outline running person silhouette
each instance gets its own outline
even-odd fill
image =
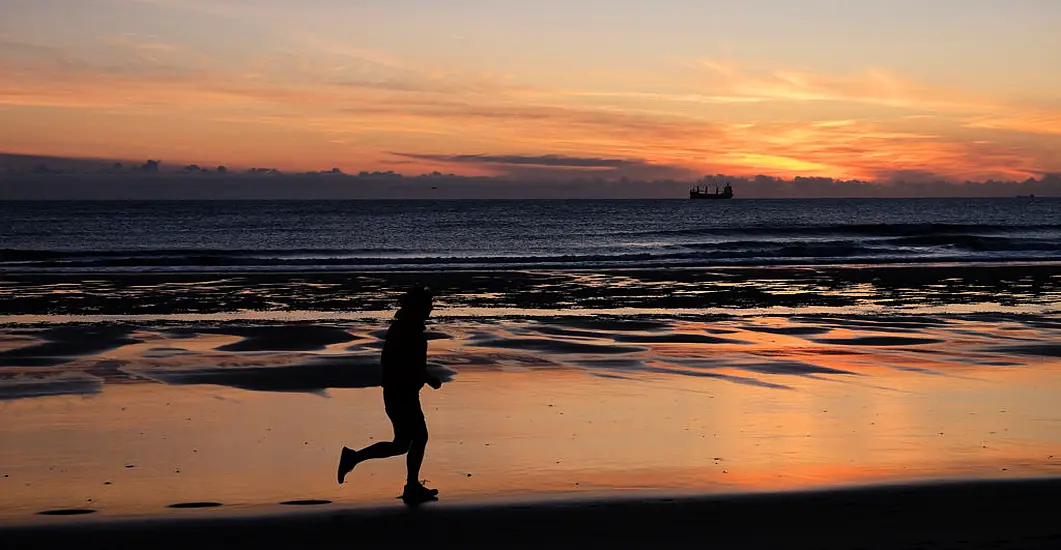
[[[419,393],[425,383],[436,389],[441,387],[442,381],[426,371],[427,341],[425,334],[425,322],[433,308],[431,291],[426,287],[416,286],[401,297],[398,311],[387,332],[381,356],[383,397],[386,412],[393,425],[394,437],[392,441],[378,442],[358,451],[343,447],[338,468],[338,482],[342,485],[347,474],[365,460],[390,457],[407,453],[407,478],[403,498],[416,500],[433,498],[438,490],[425,488],[419,481],[419,474],[428,438],[426,422],[421,407]]]

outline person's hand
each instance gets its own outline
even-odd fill
[[[442,385],[442,381],[437,377],[433,376],[429,376],[427,380],[427,384],[434,389],[440,389]]]

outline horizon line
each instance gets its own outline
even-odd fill
[[[187,163],[181,162],[168,165],[163,161],[154,159],[143,161],[98,157],[66,157],[50,155],[14,153],[0,151],[0,175],[37,176],[206,176],[243,176],[290,177],[323,176],[362,178],[393,178],[397,179],[442,178],[461,179],[473,181],[534,181],[544,183],[679,183],[694,184],[717,178],[717,183],[724,183],[728,180],[754,184],[756,179],[765,178],[775,183],[805,181],[882,185],[907,184],[961,185],[978,184],[1023,184],[1061,178],[1061,172],[1044,171],[1023,180],[969,179],[962,180],[950,178],[917,168],[900,170],[891,178],[867,178],[821,175],[795,175],[789,177],[765,173],[745,174],[714,173],[692,178],[655,178],[631,177],[602,166],[562,166],[528,163],[531,167],[554,170],[553,174],[538,174],[533,176],[500,173],[487,175],[433,172],[407,173],[393,170],[349,171],[335,167],[316,170],[297,170],[267,166]],[[545,155],[555,159],[578,159],[564,155]],[[22,159],[21,168],[11,163],[9,159]],[[56,163],[57,167],[48,166],[48,162]],[[36,163],[31,169],[24,166]],[[638,159],[626,159],[634,163]]]

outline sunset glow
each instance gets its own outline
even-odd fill
[[[230,0],[0,0],[0,153],[116,159],[160,158],[166,162],[290,169],[392,170],[407,174],[440,171],[471,175],[517,175],[529,167],[570,172],[614,167],[620,161],[634,178],[690,178],[706,173],[824,176],[884,180],[900,177],[1019,180],[1061,170],[1061,54],[1061,4],[1047,0],[850,2],[759,0],[740,3],[674,0],[659,2],[425,2]],[[558,167],[548,156],[588,160]]]

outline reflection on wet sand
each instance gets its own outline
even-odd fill
[[[752,380],[770,387],[785,387],[784,377],[807,377],[825,380],[839,376],[874,375],[874,367],[923,374],[956,375],[973,367],[1051,366],[1058,355],[1057,328],[1040,316],[926,316],[895,319],[806,315],[790,317],[737,317],[700,320],[688,318],[650,319],[564,318],[492,322],[471,320],[448,322],[431,332],[433,362],[441,374],[453,375],[446,367],[494,369],[551,367],[622,376],[705,375],[732,381]],[[378,351],[381,332],[374,323],[351,324],[197,325],[151,328],[126,325],[69,326],[13,329],[2,337],[11,346],[1,353],[0,398],[11,399],[53,394],[97,393],[103,384],[158,382],[177,385],[210,384],[262,391],[318,392],[333,388],[369,388],[378,384]]]
[[[432,450],[424,472],[450,501],[623,491],[704,492],[759,490],[929,478],[1061,475],[1061,410],[1055,400],[1061,385],[1061,363],[1055,350],[1061,325],[1043,316],[975,315],[881,317],[799,316],[614,318],[561,317],[529,320],[449,321],[432,327],[431,359],[437,372],[451,382],[444,392],[424,396],[424,406],[432,427]],[[378,390],[364,389],[378,385],[378,322],[340,324],[35,327],[6,329],[0,395],[2,413],[0,457],[0,520],[23,521],[41,511],[96,510],[102,516],[154,514],[202,503],[223,503],[226,510],[290,503],[392,503],[401,463],[365,464],[354,488],[334,485],[334,453],[337,442],[389,432]]]

